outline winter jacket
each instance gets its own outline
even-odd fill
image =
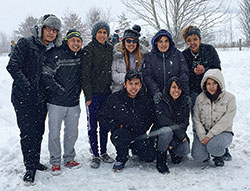
[[[176,76],[180,78],[184,86],[184,91],[187,95],[189,93],[188,80],[188,68],[185,60],[181,52],[176,48],[171,36],[166,30],[161,30],[152,38],[152,45],[153,49],[145,57],[142,72],[144,82],[152,97],[158,92],[163,93],[167,81],[174,76]],[[170,42],[170,46],[167,52],[161,53],[158,49],[156,44],[156,40],[162,36],[167,36]]]
[[[202,91],[201,87],[200,86],[201,81],[204,75],[204,73],[200,75],[196,75],[194,72],[194,70],[198,64],[203,65],[205,69],[205,73],[208,69],[213,69],[217,68],[221,70],[220,61],[219,57],[214,47],[208,44],[205,44],[201,43],[200,45],[200,49],[198,53],[197,59],[191,54],[191,50],[188,48],[183,51],[183,56],[184,56],[188,66],[189,70],[189,85],[190,91],[193,91],[197,93],[201,93]]]
[[[182,142],[183,139],[188,137],[186,133],[187,128],[189,125],[189,116],[191,101],[189,96],[185,95],[182,93],[180,97],[176,100],[173,100],[169,93],[170,88],[173,81],[180,80],[180,79],[175,77],[168,80],[166,90],[162,96],[162,98],[159,104],[154,105],[155,109],[156,120],[156,124],[157,128],[165,127],[169,127],[173,130],[174,134],[173,141],[172,139],[171,146],[175,147]]]
[[[127,72],[126,67],[125,59],[124,54],[120,49],[121,44],[117,44],[114,48],[113,55],[112,72],[112,93],[118,91],[122,89],[123,87],[124,78]],[[141,52],[143,57],[149,51],[143,46],[141,46]],[[141,67],[139,67],[138,69],[140,72],[141,68]]]
[[[99,113],[99,118],[101,123],[113,132],[117,129],[119,129],[121,124],[124,127],[121,127],[131,132],[134,137],[147,133],[146,132],[150,127],[154,121],[153,110],[152,105],[152,101],[149,95],[142,88],[139,92],[135,98],[131,98],[127,95],[126,88],[110,95],[105,102],[102,107]]]
[[[82,65],[81,67],[82,49],[77,53],[71,51],[65,41],[64,41],[62,46],[51,51],[43,67],[43,71],[42,80],[44,86],[48,93],[48,103],[61,106],[68,107],[72,107],[78,105],[80,96],[81,88],[81,75]]]
[[[236,101],[235,96],[225,90],[225,86],[224,81],[222,74],[219,69],[211,69],[206,72],[201,82],[201,88],[206,81],[209,78],[217,81],[221,88],[222,92],[216,100],[211,102],[204,92],[204,91],[197,97],[194,109],[194,121],[196,132],[201,142],[206,136],[212,138],[217,135],[223,132],[232,132],[233,120],[235,116],[236,112]]]
[[[8,71],[11,75],[13,79],[12,92],[11,99],[13,103],[29,102],[32,103],[40,102],[44,102],[45,98],[44,92],[43,92],[41,84],[41,80],[42,66],[46,59],[47,54],[51,50],[46,50],[46,47],[38,37],[38,31],[34,28],[32,36],[28,37],[20,38],[15,46],[10,58],[7,68]]]
[[[103,45],[98,42],[94,37],[91,42],[83,48],[83,56],[82,73],[83,77],[82,82],[82,87],[86,98],[86,102],[92,100],[92,96],[95,95],[106,95],[110,94],[110,89],[112,81],[111,74],[111,68],[113,57],[113,46],[108,43],[106,43]]]

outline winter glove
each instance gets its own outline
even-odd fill
[[[162,93],[161,92],[157,92],[153,97],[154,104],[159,104],[159,103],[161,100]]]

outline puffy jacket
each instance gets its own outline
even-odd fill
[[[28,102],[42,102],[46,99],[41,85],[41,81],[42,65],[44,64],[47,54],[51,50],[47,51],[45,46],[38,37],[38,32],[35,28],[33,31],[33,35],[29,37],[20,38],[15,46],[10,58],[7,68],[8,71],[11,75],[13,79],[12,92],[11,99],[13,103]]]
[[[43,71],[42,80],[44,86],[48,93],[48,103],[54,104],[59,106],[72,107],[78,105],[80,96],[81,88],[81,79],[82,75],[81,74],[82,68],[81,63],[82,53],[82,49],[77,53],[71,51],[65,41],[64,41],[62,46],[51,51],[43,67]]]
[[[154,105],[155,109],[156,121],[157,128],[166,127],[168,127],[172,129],[174,133],[174,137],[170,145],[176,147],[176,145],[180,144],[185,137],[188,137],[186,133],[187,128],[189,125],[189,119],[190,107],[191,101],[189,96],[185,95],[182,93],[180,97],[176,100],[173,100],[169,93],[170,88],[173,81],[177,81],[181,82],[179,78],[174,77],[169,80],[168,79],[166,90],[162,96],[162,97],[161,101],[157,104]]]
[[[94,37],[91,42],[83,48],[83,58],[82,73],[83,77],[82,82],[82,87],[86,98],[86,102],[92,100],[92,96],[95,95],[106,95],[110,94],[110,89],[112,81],[111,74],[111,68],[113,57],[113,46],[108,43],[106,43],[103,45],[98,42]]]
[[[222,74],[219,69],[209,69],[205,74],[201,82],[201,88],[206,81],[209,78],[217,81],[221,88],[222,92],[216,100],[212,102],[206,95],[204,91],[197,97],[194,109],[194,122],[197,134],[201,142],[206,136],[211,138],[223,132],[232,132],[233,120],[236,114],[236,101],[235,96],[225,90],[224,78],[223,78]]]
[[[142,88],[134,99],[130,98],[127,94],[126,89],[124,89],[110,95],[105,102],[102,107],[99,113],[99,118],[102,123],[109,129],[113,131],[117,129],[122,125],[124,129],[128,130],[136,137],[140,135],[145,134],[150,127],[154,121],[153,110],[152,106],[153,104],[151,99],[149,95]]]
[[[220,61],[219,57],[214,47],[208,44],[205,44],[201,43],[200,45],[200,49],[198,54],[197,61],[191,53],[191,50],[188,48],[186,49],[182,52],[184,56],[188,66],[189,70],[189,85],[190,91],[193,91],[197,93],[201,93],[202,91],[201,87],[200,86],[201,81],[204,75],[204,73],[200,75],[196,75],[194,72],[194,68],[199,64],[203,65],[205,69],[205,72],[210,69],[214,69],[217,68],[221,70]]]
[[[152,45],[153,49],[145,57],[142,71],[143,77],[144,82],[152,97],[158,92],[163,92],[167,82],[172,77],[176,76],[180,78],[184,87],[184,92],[189,95],[188,78],[188,68],[185,60],[181,52],[176,48],[171,36],[166,30],[162,29],[153,37],[152,41]],[[168,51],[163,53],[159,51],[156,44],[156,40],[161,36],[165,36],[169,38],[170,44]]]
[[[121,44],[119,43],[114,47],[113,54],[112,72],[112,93],[118,91],[122,89],[123,87],[124,78],[127,72],[126,68],[125,57],[124,59],[124,54],[120,48]],[[141,51],[143,58],[145,54],[148,53],[148,49],[141,45]],[[139,67],[139,72],[141,69],[141,67]]]

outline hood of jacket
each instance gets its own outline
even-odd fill
[[[220,87],[222,92],[225,90],[225,83],[224,78],[220,70],[218,69],[211,69],[209,70],[205,73],[201,82],[201,87],[204,92],[203,86],[207,79],[209,78],[215,80],[217,83],[218,81],[218,83]]]
[[[156,42],[160,37],[164,36],[168,37],[170,44],[169,48],[167,52],[168,52],[173,49],[175,48],[175,44],[170,33],[166,30],[165,29],[161,29],[161,30],[157,32],[151,40],[152,50],[156,51],[156,52],[160,53],[160,52],[157,47]]]

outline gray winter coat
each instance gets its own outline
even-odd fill
[[[126,69],[126,65],[125,61],[124,54],[120,49],[121,44],[119,43],[114,47],[113,54],[112,71],[112,93],[113,93],[122,89],[125,76],[127,71]],[[148,53],[148,49],[145,47],[141,45],[141,52],[143,56],[143,58],[145,54]],[[141,65],[138,70],[140,71],[141,69]],[[143,63],[143,60],[142,61]]]
[[[217,135],[223,132],[232,132],[233,120],[235,116],[236,112],[236,101],[235,96],[225,90],[225,86],[224,79],[220,70],[218,69],[209,69],[205,74],[201,82],[201,87],[203,90],[203,92],[197,97],[194,109],[194,122],[197,135],[201,141],[206,137],[212,138]],[[206,95],[203,88],[203,84],[205,83],[208,78],[212,79],[218,82],[221,88],[222,92],[216,100],[212,102]]]

